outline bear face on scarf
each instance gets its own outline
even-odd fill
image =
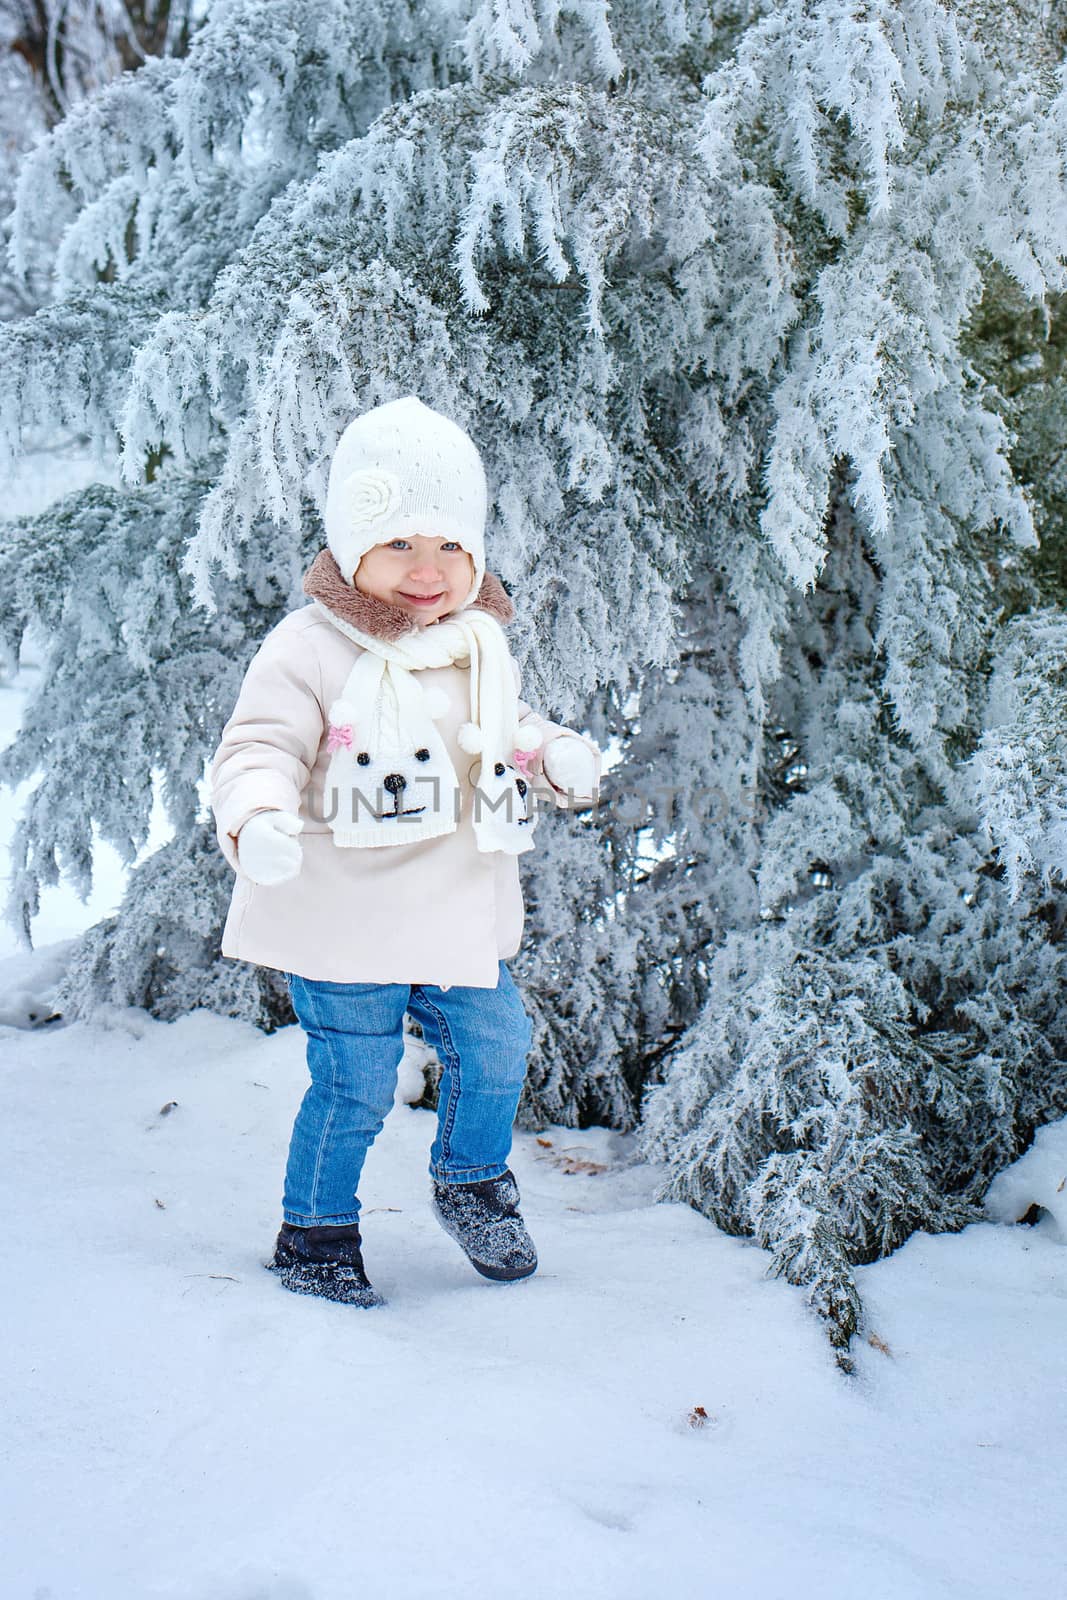
[[[338,846],[377,847],[431,838],[453,831],[460,821],[462,794],[448,749],[435,724],[448,710],[448,700],[437,688],[423,689],[419,668],[470,663],[471,718],[459,731],[459,747],[478,758],[467,775],[474,790],[472,823],[480,850],[519,854],[533,847],[532,833],[537,823],[536,797],[527,766],[542,738],[538,729],[518,727],[517,700],[501,623],[515,614],[499,581],[486,574],[476,602],[431,626],[420,627],[394,608],[363,596],[344,583],[329,551],[322,551],[305,579],[304,588],[338,627],[364,647],[340,695],[328,709],[327,749],[332,754],[325,787],[325,816]]]

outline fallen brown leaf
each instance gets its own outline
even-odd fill
[[[608,1164],[598,1162],[581,1153],[580,1147],[572,1147],[543,1156],[538,1156],[537,1159],[547,1161],[554,1165],[567,1175],[596,1175],[608,1171]],[[538,1140],[538,1143],[547,1144],[550,1142]]]

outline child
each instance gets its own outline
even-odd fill
[[[519,948],[524,916],[517,856],[533,847],[537,793],[564,807],[596,800],[601,754],[590,739],[540,717],[518,698],[519,674],[502,629],[516,613],[500,581],[485,569],[486,480],[479,453],[463,429],[410,395],[369,410],[346,427],[332,460],[324,519],[327,541],[303,578],[311,603],[287,615],[266,637],[250,665],[211,767],[211,795],[220,846],[237,873],[221,953],[283,971],[306,1040],[310,1082],[294,1125],[285,1178],[282,1225],[270,1265],[287,1288],[365,1307],[383,1304],[363,1270],[356,1189],[365,1155],[393,1102],[406,1012],[418,1021],[442,1064],[436,1136],[429,1153],[434,1214],[482,1275],[500,1282],[529,1276],[538,1264],[507,1158],[533,1030],[505,963]]]

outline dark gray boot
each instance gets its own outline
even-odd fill
[[[537,1266],[537,1253],[518,1209],[519,1191],[513,1172],[506,1168],[504,1174],[496,1178],[473,1183],[451,1183],[433,1180],[433,1210],[445,1231],[458,1242],[478,1272],[493,1281],[512,1281],[532,1275]]]
[[[276,1272],[285,1287],[297,1293],[312,1294],[331,1300],[368,1308],[385,1304],[384,1298],[370,1285],[363,1264],[358,1224],[299,1227],[283,1222],[268,1269]]]

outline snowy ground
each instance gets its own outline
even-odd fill
[[[363,1190],[368,1269],[390,1303],[371,1313],[290,1295],[262,1267],[276,1233],[284,1149],[305,1079],[298,1029],[266,1038],[244,1025],[200,1013],[168,1026],[127,1010],[98,1025],[5,1026],[48,1000],[71,936],[117,904],[123,876],[117,858],[102,850],[99,887],[87,907],[62,888],[46,894],[33,955],[0,953],[0,1116],[3,1128],[5,1426],[0,1441],[0,1600],[564,1600],[800,1600],[861,1594],[865,1600],[1026,1600],[1063,1594],[1062,1497],[1055,1488],[1067,1438],[1063,1367],[1067,1215],[1036,1228],[981,1224],[955,1236],[920,1236],[859,1276],[878,1344],[859,1343],[856,1377],[842,1377],[799,1291],[765,1276],[766,1256],[683,1207],[652,1204],[656,1173],[633,1162],[630,1142],[602,1130],[519,1135],[513,1160],[543,1264],[534,1279],[504,1287],[478,1279],[427,1209],[431,1114],[398,1104],[370,1158]],[[1043,1183],[1051,1213],[1067,1155],[1065,1126],[1002,1190],[1006,1219]],[[0,733],[14,731],[20,689],[0,690]],[[0,849],[19,798],[0,794]]]
[[[881,1349],[862,1343],[855,1378],[841,1377],[799,1291],[766,1277],[763,1252],[723,1235],[685,1206],[651,1204],[655,1173],[632,1163],[628,1141],[602,1130],[519,1135],[513,1160],[543,1264],[534,1279],[503,1287],[479,1279],[427,1210],[431,1114],[398,1104],[372,1152],[363,1189],[368,1270],[390,1303],[370,1312],[290,1295],[262,1267],[277,1228],[280,1179],[289,1127],[305,1082],[299,1030],[273,1035],[203,1013],[166,1025],[129,1010],[103,1025],[59,1026],[0,1035],[8,1294],[3,1322],[8,1418],[1,1496],[9,1532],[0,1564],[4,1600],[352,1600],[352,1596],[648,1600],[658,1596],[744,1599],[862,1594],[869,1600],[1044,1596],[1063,1593],[1062,1515],[1055,1484],[1067,1434],[1062,1347],[1067,1251],[1042,1229],[979,1224],[956,1236],[920,1236],[861,1276]],[[606,1170],[569,1173],[576,1157]],[[688,1425],[694,1406],[708,1412],[707,1426]]]

